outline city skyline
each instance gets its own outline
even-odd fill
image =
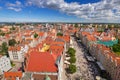
[[[120,5],[119,7],[120,1],[118,0],[83,0],[85,1],[81,0],[4,0],[0,0],[0,22],[89,22],[98,22],[103,23],[101,22],[108,23],[119,23],[120,21]]]

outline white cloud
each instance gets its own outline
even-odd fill
[[[120,0],[102,0],[98,2],[94,3],[82,4],[80,4],[76,2],[68,3],[63,0],[27,0],[27,4],[37,6],[41,8],[49,8],[59,10],[59,11],[70,15],[74,15],[78,17],[90,20],[92,19],[95,20],[120,20]]]
[[[22,5],[20,1],[16,1],[15,3],[9,3],[8,1],[7,5],[6,3],[7,9],[13,10],[17,12],[21,11],[23,6]]]

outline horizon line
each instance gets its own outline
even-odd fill
[[[43,21],[39,22],[40,21],[36,22],[24,21],[25,22],[17,21],[19,22],[11,21],[13,22],[6,21],[8,22],[0,22],[1,23],[87,23],[85,24],[89,23],[94,24],[96,23],[101,24],[120,24],[120,22],[63,22],[62,21],[60,22],[55,21],[57,22],[50,22],[48,21],[49,22],[45,21],[41,22]]]

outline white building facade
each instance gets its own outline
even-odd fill
[[[5,72],[6,72],[12,68],[11,65],[9,57],[8,59],[7,56],[1,56],[0,59],[0,75],[4,73]]]
[[[10,50],[8,51],[10,58],[11,61],[19,62],[23,62],[24,60],[24,54],[27,53],[27,52],[29,48],[26,44],[23,48],[23,46],[20,46],[20,50],[14,49],[15,50]]]

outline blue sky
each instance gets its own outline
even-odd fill
[[[0,0],[0,22],[120,22],[120,0]]]

